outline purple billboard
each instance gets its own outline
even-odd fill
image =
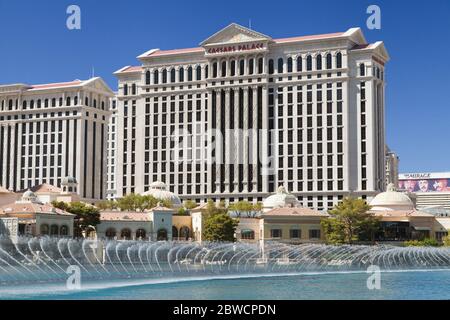
[[[419,179],[411,180],[413,179],[403,180],[399,180],[399,190],[405,190],[411,192],[450,192],[450,179],[423,179],[417,180]]]

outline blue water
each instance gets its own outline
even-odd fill
[[[173,282],[163,280],[159,283],[133,282],[120,282],[104,284],[97,284],[86,289],[75,291],[68,291],[57,286],[15,287],[14,289],[0,288],[0,299],[55,299],[59,300],[68,299],[99,300],[130,299],[149,300],[153,299],[170,300],[184,299],[193,300],[208,300],[273,299],[277,300],[342,299],[346,300],[361,299],[368,300],[381,299],[385,300],[396,299],[450,299],[450,271],[409,271],[405,272],[386,272],[381,274],[381,290],[368,290],[367,285],[368,274],[362,273],[301,274],[297,275],[243,278],[180,280]]]

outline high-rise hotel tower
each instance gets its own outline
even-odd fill
[[[110,112],[110,101],[114,94],[101,78],[93,78],[85,81],[77,80],[70,82],[36,85],[16,84],[0,86],[0,186],[15,191],[26,189],[44,183],[59,187],[66,176],[78,184],[76,191],[84,201],[94,202],[106,197],[106,147],[108,123]]]
[[[235,24],[231,24],[208,38],[195,48],[172,50],[153,49],[139,56],[140,66],[122,68],[115,73],[119,80],[117,122],[117,196],[147,191],[153,181],[162,181],[183,199],[192,199],[199,202],[208,199],[235,201],[241,200],[260,201],[283,185],[300,200],[303,205],[318,209],[328,209],[344,196],[351,194],[369,198],[384,189],[385,173],[385,130],[384,115],[385,63],[390,59],[382,42],[368,44],[359,28],[338,33],[277,39]]]

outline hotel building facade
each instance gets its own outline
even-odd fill
[[[382,41],[368,44],[359,28],[350,29],[345,32],[321,35],[276,39],[233,23],[205,40],[196,48],[173,50],[153,49],[139,56],[142,65],[125,67],[114,73],[118,79],[117,111],[116,196],[146,192],[153,181],[162,181],[183,199],[191,199],[200,202],[210,199],[232,202],[242,200],[261,201],[282,185],[295,195],[303,206],[325,211],[349,194],[369,199],[385,189],[385,126],[384,117],[385,63],[390,59]]]
[[[78,80],[70,82],[36,85],[16,84],[0,86],[0,186],[15,192],[22,191],[40,184],[48,184],[59,187],[64,178],[71,177],[78,183],[77,192],[84,201],[93,202],[106,198],[106,157],[107,129],[110,112],[110,99],[115,95],[101,78],[92,78],[84,81]]]

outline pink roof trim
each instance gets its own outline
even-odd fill
[[[126,69],[121,71],[121,73],[130,72],[138,72],[143,70],[142,66],[131,66],[127,68]]]
[[[45,89],[54,88],[65,87],[69,86],[78,85],[82,83],[84,81],[78,80],[76,80],[71,82],[53,83],[45,84],[31,85],[31,89]]]
[[[344,35],[344,32],[339,32],[337,33],[332,33],[316,35],[303,36],[295,37],[283,38],[279,39],[275,39],[273,40],[277,43],[282,43],[291,42],[302,41],[320,39],[331,38],[338,37]]]
[[[317,35],[303,36],[286,38],[276,39],[272,40],[276,43],[284,43],[302,41],[319,39],[323,39],[337,37],[344,35],[344,32],[339,32],[337,33],[333,33]],[[171,55],[178,54],[191,53],[200,52],[204,52],[204,48],[200,47],[193,48],[178,49],[166,50],[159,50],[151,53],[146,57],[153,57]]]

